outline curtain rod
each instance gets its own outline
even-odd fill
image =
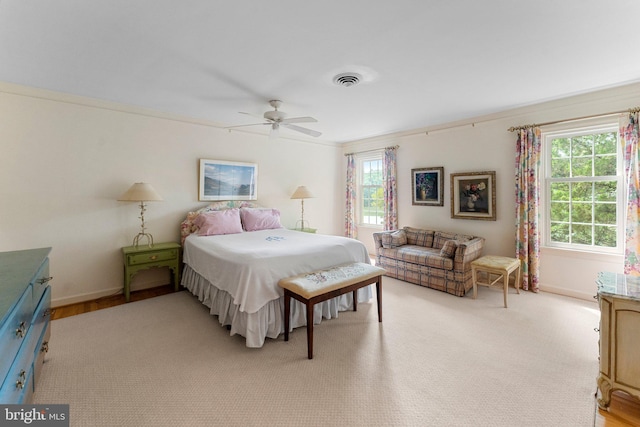
[[[382,148],[366,150],[357,152],[345,153],[344,156],[348,156],[351,155],[364,153],[376,151],[379,151],[387,149],[395,149],[399,148],[399,145],[394,145],[396,146],[393,146]]]
[[[568,119],[553,121],[542,123],[527,125],[523,125],[519,126],[511,127],[507,130],[510,132],[518,131],[526,128],[544,126],[567,122],[607,116],[625,113],[635,113],[640,112],[640,107],[635,107],[626,110],[616,111],[608,113],[598,114],[579,117]]]

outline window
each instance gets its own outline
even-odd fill
[[[544,197],[545,227],[544,240],[547,246],[606,253],[622,253],[623,236],[618,225],[622,223],[624,209],[623,194],[622,165],[617,123],[602,126],[547,133],[543,136],[545,159],[545,192]]]
[[[384,202],[382,173],[383,169],[382,154],[378,153],[359,159],[359,176],[360,188],[358,194],[360,195],[359,206],[359,219],[361,225],[374,225],[379,226],[383,224],[384,216]]]

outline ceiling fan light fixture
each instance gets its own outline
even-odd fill
[[[362,81],[362,76],[357,73],[348,72],[344,72],[346,73],[341,73],[335,76],[333,79],[334,84],[345,87],[350,87],[356,85]]]

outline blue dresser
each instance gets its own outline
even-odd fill
[[[50,333],[51,296],[48,258],[51,248],[35,249],[0,253],[0,383],[0,403],[7,404],[30,403],[47,351]]]

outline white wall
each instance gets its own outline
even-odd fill
[[[0,82],[0,251],[52,246],[51,265],[54,306],[120,292],[123,284],[121,247],[129,245],[139,228],[137,204],[115,200],[135,181],[149,181],[166,200],[149,205],[145,220],[156,241],[179,241],[179,224],[186,212],[207,205],[197,200],[198,160],[202,158],[252,162],[259,164],[259,203],[281,209],[284,226],[293,227],[299,217],[300,203],[288,198],[298,185],[307,185],[317,198],[305,201],[305,217],[320,233],[343,234],[345,153],[398,144],[399,224],[474,234],[487,238],[485,253],[514,256],[514,183],[515,135],[507,131],[508,127],[604,113],[638,106],[640,84],[554,101],[460,122],[338,146],[283,138],[270,144],[265,136],[244,132],[229,132],[212,125],[139,109],[8,84]],[[597,271],[622,272],[622,257],[603,257],[543,248],[541,256],[541,289],[589,299],[595,292],[594,282]],[[451,219],[449,173],[496,170],[497,222]],[[411,168],[444,166],[446,182],[443,207],[411,206]],[[140,273],[133,282],[133,290],[165,283],[169,279],[166,271]],[[360,229],[359,238],[372,249],[372,230]]]
[[[640,85],[636,84],[530,106],[441,126],[437,128],[427,128],[411,132],[355,142],[344,146],[343,153],[399,145],[397,156],[399,176],[397,181],[398,189],[399,225],[451,231],[481,236],[486,238],[485,254],[515,256],[515,207],[514,180],[516,135],[506,130],[512,126],[561,120],[628,109],[639,105]],[[543,248],[540,259],[541,271],[541,289],[548,291],[591,300],[595,292],[595,279],[598,271],[622,272],[622,256],[603,256]],[[450,173],[496,170],[497,221],[451,219],[450,186]],[[411,168],[444,166],[445,175],[444,206],[412,206],[411,201]],[[370,253],[374,252],[372,235],[375,229],[360,227],[357,237],[369,247]],[[342,168],[346,170],[346,161],[343,157]]]
[[[150,182],[163,198],[164,202],[150,202],[145,217],[146,223],[156,242],[179,241],[179,225],[188,211],[208,205],[198,201],[198,167],[200,158],[258,163],[258,204],[281,209],[283,226],[294,227],[300,215],[300,201],[289,198],[297,186],[306,184],[316,197],[305,202],[305,219],[322,233],[342,234],[341,198],[334,193],[340,188],[340,149],[334,145],[287,139],[283,132],[278,142],[269,142],[266,136],[239,131],[230,132],[205,123],[124,106],[7,84],[0,82],[0,251],[7,251],[52,246],[53,306],[91,299],[121,291],[123,283],[121,247],[130,245],[140,226],[138,204],[116,201],[136,181]],[[142,272],[133,279],[132,290],[168,283],[168,270]]]

